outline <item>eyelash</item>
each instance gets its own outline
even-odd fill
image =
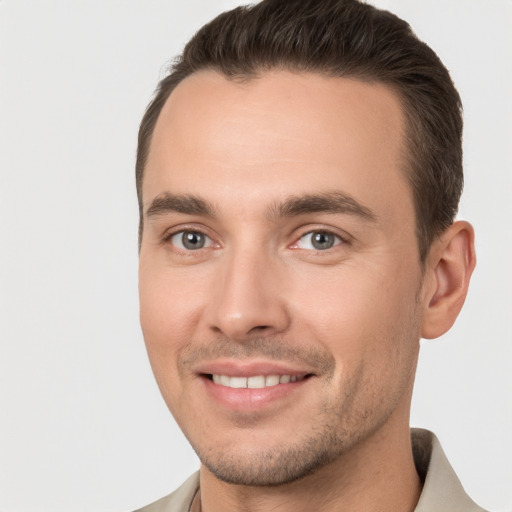
[[[190,249],[189,250],[178,247],[173,243],[172,244],[172,239],[178,235],[182,236],[187,233],[200,235],[211,241],[212,245],[216,245],[214,239],[210,236],[203,230],[199,228],[191,227],[183,227],[178,230],[174,230],[165,234],[162,239],[162,243],[165,245],[171,244],[174,248],[174,249],[182,254],[191,254],[195,252],[199,252],[202,248],[210,248],[208,247],[203,247],[194,250]]]
[[[314,229],[304,233],[299,237],[296,240],[292,245],[291,248],[296,249],[302,249],[302,248],[297,246],[305,237],[310,236],[317,234],[334,238],[333,244],[329,247],[323,249],[315,248],[307,249],[303,249],[304,250],[314,251],[318,253],[326,252],[340,245],[348,243],[346,239],[338,234],[330,230],[326,229]],[[310,243],[313,244],[313,242]]]
[[[217,242],[202,229],[182,227],[181,229],[172,231],[165,234],[162,240],[163,244],[169,244],[173,246],[175,250],[183,254],[190,255],[203,249],[208,249],[214,246],[221,247]],[[315,229],[311,229],[299,235],[292,244],[288,246],[290,248],[294,250],[302,250],[320,253],[325,253],[338,246],[349,244],[349,240],[347,236],[342,236],[338,233],[330,229],[320,228]],[[172,241],[175,236],[179,235],[183,236],[185,233],[196,234],[206,237],[210,241],[210,245],[207,247],[201,247],[197,249],[189,249],[177,247]],[[315,234],[320,234],[335,237],[334,245],[325,249],[304,249],[298,246],[299,242],[306,237]]]

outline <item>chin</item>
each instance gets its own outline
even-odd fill
[[[306,477],[332,461],[328,454],[321,454],[309,460],[302,460],[294,453],[285,453],[276,457],[271,454],[263,454],[256,459],[243,462],[221,460],[213,464],[206,460],[202,462],[217,479],[230,484],[261,487],[286,485]]]
[[[335,461],[342,455],[346,447],[339,437],[331,433],[321,437],[298,440],[294,445],[288,446],[279,445],[275,447],[258,450],[253,446],[246,450],[238,448],[234,443],[224,450],[217,448],[206,453],[200,450],[196,451],[203,465],[219,480],[232,484],[250,486],[276,486],[288,484],[304,478]]]

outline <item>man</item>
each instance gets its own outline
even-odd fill
[[[365,511],[482,511],[465,493],[432,433],[409,429],[409,412],[420,338],[437,338],[452,326],[464,302],[475,261],[472,226],[454,219],[462,187],[461,102],[444,66],[428,47],[416,39],[406,23],[391,14],[353,0],[265,0],[259,4],[220,15],[196,34],[160,86],[141,123],[137,161],[137,182],[140,211],[140,285],[141,323],[152,368],[166,403],[201,460],[201,468],[178,491],[141,510],[150,511],[360,510]]]

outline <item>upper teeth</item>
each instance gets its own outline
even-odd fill
[[[220,385],[233,388],[249,388],[254,389],[259,388],[263,388],[291,382],[295,382],[299,379],[297,376],[285,375],[278,375],[242,377],[232,377],[224,375],[220,375],[212,374],[213,382]]]

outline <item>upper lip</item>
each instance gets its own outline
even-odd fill
[[[313,373],[305,368],[299,368],[294,364],[284,362],[266,361],[220,360],[201,363],[195,368],[195,373],[206,375],[224,375],[232,377],[242,377],[278,375],[303,376]]]

